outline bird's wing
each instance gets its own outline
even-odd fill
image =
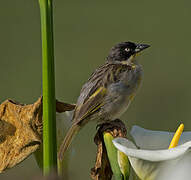
[[[107,92],[107,88],[109,84],[119,81],[120,74],[130,68],[130,66],[129,65],[117,64],[106,63],[95,71],[84,85],[81,90],[80,95],[77,102],[76,108],[74,113],[73,120],[76,123],[82,122],[82,120],[89,116],[101,108],[104,104],[104,97],[106,96]]]

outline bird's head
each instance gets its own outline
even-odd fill
[[[112,62],[132,62],[135,57],[142,51],[147,48],[151,46],[150,45],[144,44],[138,44],[131,42],[124,42],[120,43],[116,45],[111,49],[107,58],[107,61]]]

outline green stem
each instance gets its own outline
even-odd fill
[[[45,175],[49,174],[52,170],[56,168],[57,164],[57,153],[56,130],[56,120],[55,89],[55,85],[54,62],[54,56],[53,29],[53,19],[52,0],[39,0],[40,7],[41,21],[42,43],[42,65],[43,87],[43,169],[44,175]]]
[[[118,163],[117,150],[113,144],[112,141],[114,139],[112,135],[110,133],[106,132],[103,135],[105,145],[107,150],[107,154],[110,162],[111,168],[115,178],[115,180],[123,180],[123,176],[122,174]]]

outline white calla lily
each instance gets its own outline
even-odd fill
[[[134,126],[131,131],[131,134],[136,144],[140,149],[139,149],[130,141],[124,138],[117,138],[113,140],[113,142],[117,149],[118,149],[127,155],[133,168],[139,177],[143,180],[185,180],[191,179],[191,175],[190,171],[191,167],[191,132],[186,132],[182,134],[179,145],[176,147],[171,149],[167,149],[169,145],[174,133],[147,130],[139,127],[138,126]]]
[[[148,149],[152,150],[157,149],[167,149],[174,135],[174,132],[160,131],[158,131],[148,130],[138,126],[133,126],[130,133],[136,143],[136,145],[142,149]],[[191,141],[191,132],[189,131],[185,132],[183,132],[181,136],[179,141],[179,145],[183,144],[189,141]]]

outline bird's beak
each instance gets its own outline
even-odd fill
[[[140,52],[149,47],[150,47],[150,45],[144,44],[137,44],[135,51],[136,54]]]

